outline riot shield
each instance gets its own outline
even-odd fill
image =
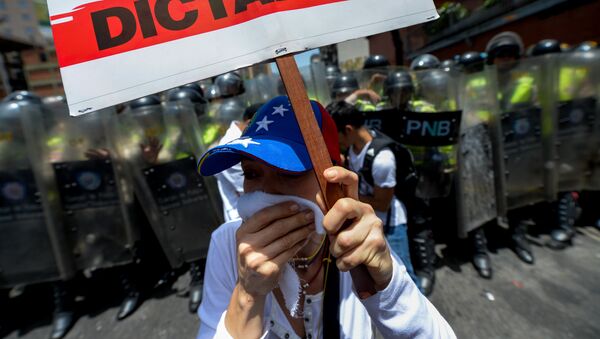
[[[74,272],[59,216],[55,214],[56,195],[43,172],[41,164],[41,155],[38,151],[36,139],[39,135],[31,123],[42,117],[39,105],[10,103],[0,103],[0,287],[10,287],[21,284],[28,284],[70,278]]]
[[[440,70],[428,70],[414,73],[414,79],[416,91],[414,99],[408,106],[406,115],[410,121],[404,134],[411,134],[416,137],[406,139],[406,143],[413,154],[419,175],[419,181],[416,194],[419,198],[427,199],[448,197],[454,184],[454,179],[457,169],[457,148],[458,138],[447,137],[452,130],[451,126],[460,126],[460,118],[461,114],[458,106],[456,82],[452,75]],[[429,140],[439,139],[445,140],[444,143],[430,143]],[[424,116],[423,119],[411,118],[410,113]],[[443,114],[448,116],[447,118],[435,117],[436,114]]]
[[[557,133],[557,163],[558,191],[577,191],[591,187],[585,183],[593,181],[594,167],[593,169],[594,158],[598,151],[598,133],[597,124],[600,119],[597,93],[598,81],[598,72],[600,61],[600,54],[597,50],[588,52],[576,52],[557,55],[547,58],[547,62],[551,64],[547,68],[550,73],[551,99],[551,108]]]
[[[497,71],[498,85],[498,95],[501,114],[500,121],[502,137],[501,138],[500,157],[505,159],[504,165],[506,198],[506,209],[513,209],[545,201],[555,201],[557,193],[552,187],[555,176],[555,167],[553,151],[553,146],[555,134],[553,128],[552,117],[548,109],[542,109],[547,102],[547,91],[540,90],[544,81],[543,72],[545,65],[537,58],[522,61],[510,69]]]
[[[197,173],[197,155],[203,152],[201,130],[191,105],[185,102],[171,102],[161,105],[140,107],[133,110],[129,108],[122,113],[113,117],[112,132],[119,153],[127,162],[135,183],[135,191],[158,239],[172,267],[179,267],[186,262],[190,262],[206,257],[211,232],[222,223],[220,198],[213,178],[202,178]]]
[[[126,264],[133,261],[133,247],[138,235],[130,214],[134,203],[132,189],[125,175],[121,161],[113,149],[107,134],[107,119],[111,112],[106,110],[91,113],[78,117],[70,117],[66,102],[59,100],[46,101],[47,111],[40,122],[43,138],[39,146],[43,151],[44,162],[53,175],[60,199],[60,208],[67,238],[77,269],[84,270],[92,270]]]
[[[322,63],[313,63],[305,67],[299,68],[310,100],[314,100],[320,103],[325,107],[331,102],[331,97],[327,77],[326,65]],[[282,93],[284,95],[288,94]]]
[[[459,237],[466,237],[469,232],[498,217],[499,210],[496,202],[498,198],[504,200],[503,194],[497,195],[496,191],[497,187],[494,168],[493,136],[499,135],[497,130],[498,124],[498,107],[495,74],[489,70],[481,72],[465,74],[461,77],[460,88],[460,102],[463,109],[462,121],[460,129],[460,143],[458,147],[458,174],[456,182],[456,194]]]

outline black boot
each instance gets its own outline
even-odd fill
[[[473,264],[479,275],[483,278],[487,279],[491,279],[492,275],[492,271],[491,262],[488,254],[487,245],[487,240],[484,231],[482,227],[481,227],[474,230],[470,233],[470,237],[473,248],[473,255],[472,260]]]
[[[59,339],[64,337],[72,327],[75,321],[74,302],[74,298],[68,282],[58,282],[53,284],[54,313],[51,332],[49,338],[52,339]]]
[[[564,249],[572,244],[572,239],[575,234],[574,224],[578,213],[578,207],[576,198],[574,193],[568,192],[569,193],[562,194],[558,202],[558,227],[551,231],[551,240],[548,245],[552,248],[557,249]]]
[[[424,230],[415,235],[412,242],[414,257],[413,262],[415,273],[419,279],[420,284],[419,288],[424,295],[428,296],[432,293],[435,281],[435,271],[434,262],[436,257],[435,250],[435,243],[433,239],[433,234],[431,230]]]
[[[189,313],[195,314],[199,307],[202,300],[204,273],[205,260],[200,260],[190,264],[190,271],[189,271],[191,279],[189,287],[190,294],[189,295]]]
[[[126,318],[132,314],[139,306],[141,302],[141,294],[137,286],[132,280],[129,274],[124,271],[121,275],[121,284],[126,296],[122,302],[119,310],[117,314],[117,320],[122,320]]]
[[[518,220],[512,230],[511,239],[511,244],[513,250],[519,258],[524,262],[528,264],[534,264],[534,258],[529,242],[526,237],[528,226],[533,223],[529,220]]]

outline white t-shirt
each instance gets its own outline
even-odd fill
[[[392,188],[396,186],[396,160],[392,151],[388,148],[384,148],[377,154],[373,160],[372,169],[372,173],[374,185],[381,188]],[[390,219],[388,224],[388,211],[375,211],[378,217],[383,221],[384,225],[388,225],[391,227],[407,223],[405,206],[394,195],[391,202],[389,214]],[[352,146],[350,148],[348,154],[348,163],[351,170],[357,173],[361,170],[364,164],[365,158],[371,142],[369,142],[363,148],[359,154],[356,154]],[[374,187],[370,185],[364,180],[360,180],[359,195],[373,196],[374,191]]]
[[[340,333],[343,338],[353,338],[368,339],[373,338],[372,326],[376,326],[384,338],[415,338],[419,339],[456,338],[450,326],[429,301],[420,292],[407,273],[405,267],[393,253],[393,277],[387,288],[365,300],[360,300],[353,290],[352,279],[349,272],[340,272]],[[231,338],[225,326],[226,311],[238,279],[237,272],[236,232],[241,224],[241,219],[223,225],[212,233],[206,266],[202,304],[198,312],[201,322],[197,338]],[[267,296],[264,311],[264,334],[262,338],[280,338],[299,339],[272,293]],[[305,328],[307,338],[322,338],[321,310],[322,306],[322,293],[306,296],[304,306]]]
[[[237,209],[237,202],[240,196],[243,192],[243,188],[244,178],[241,164],[238,164],[216,175],[219,190],[223,203],[224,218],[226,222],[240,218]],[[238,126],[239,122],[233,121],[223,137],[222,137],[218,145],[224,145],[242,136],[242,132]]]

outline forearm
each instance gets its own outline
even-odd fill
[[[227,311],[225,322],[226,329],[233,338],[260,338],[263,334],[264,310],[266,296],[254,297],[245,292],[241,286],[237,284],[233,292]]]
[[[455,339],[456,337],[452,329],[431,303],[421,294],[406,272],[406,270],[397,257],[394,257],[392,279],[386,288],[368,299],[361,301],[365,307],[375,325],[385,338],[401,338]]]

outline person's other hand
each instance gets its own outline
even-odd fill
[[[379,291],[386,288],[391,280],[393,271],[392,258],[384,236],[382,221],[377,217],[372,207],[359,201],[358,192],[358,184],[359,180],[357,174],[341,167],[331,167],[323,173],[328,182],[342,185],[346,198],[338,200],[325,216],[323,225],[330,238],[330,252],[337,259],[336,263],[340,271],[347,271],[364,264],[375,283],[375,289]],[[352,223],[345,229],[341,228],[348,220]],[[323,204],[320,195],[318,199]]]

